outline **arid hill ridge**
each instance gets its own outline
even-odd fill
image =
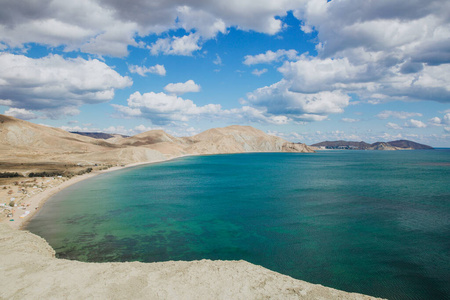
[[[304,144],[293,144],[281,138],[269,135],[259,130],[249,126],[233,126],[211,129],[191,137],[175,137],[161,130],[153,130],[129,137],[125,137],[118,135],[105,140],[68,132],[61,129],[39,125],[0,114],[0,162],[30,163],[47,162],[66,164],[101,165],[112,165],[160,161],[185,155],[220,154],[250,152],[314,152],[314,150]],[[102,135],[96,134],[97,137]]]

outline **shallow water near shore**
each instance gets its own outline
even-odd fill
[[[394,299],[450,299],[450,150],[431,150],[427,151],[324,151],[314,154],[264,153],[187,157],[158,164],[136,167],[100,175],[69,187],[51,198],[29,224],[27,229],[45,238],[56,251],[58,257],[93,262],[118,261],[153,261],[209,259],[236,260],[242,259],[299,279],[347,291]]]

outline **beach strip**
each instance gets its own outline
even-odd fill
[[[104,170],[95,171],[81,175],[75,176],[69,179],[53,180],[45,178],[45,182],[50,180],[51,184],[44,190],[36,189],[36,194],[28,195],[29,197],[24,197],[19,206],[11,208],[12,216],[13,217],[3,218],[0,223],[4,223],[17,230],[25,228],[27,224],[32,218],[43,206],[47,200],[57,193],[70,186],[77,183],[93,177],[102,174],[137,166],[158,163],[170,160],[162,160],[156,161],[135,163],[124,166],[117,166]]]

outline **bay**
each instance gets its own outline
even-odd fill
[[[93,262],[196,260],[203,259],[244,260],[299,279],[347,291],[394,299],[450,299],[450,149],[439,149],[427,151],[323,151],[313,154],[273,153],[259,153],[186,157],[162,163],[126,169],[101,175],[67,188],[50,199],[28,225],[27,229],[45,238],[56,251],[58,257]]]

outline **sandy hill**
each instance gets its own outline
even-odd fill
[[[67,132],[60,129],[35,124],[11,117],[0,115],[0,148],[1,152],[0,161],[5,162],[28,163],[44,162],[79,163],[91,165],[98,164],[126,164],[147,161],[154,161],[166,159],[164,155],[156,151],[149,149],[134,147],[127,147],[119,145],[102,140]]]
[[[19,157],[25,161],[31,159],[32,161],[51,160],[55,159],[55,157],[63,154],[68,155],[75,155],[115,149],[118,146],[84,136],[75,135],[60,129],[35,124],[10,117],[0,115],[0,142],[2,153],[2,160],[9,157],[13,159]]]
[[[118,143],[122,145],[141,146],[146,146],[155,144],[160,143],[165,143],[185,144],[185,141],[183,139],[175,137],[167,133],[162,130],[152,130],[134,136],[122,139]]]
[[[68,151],[75,151],[84,152],[89,150],[92,151],[99,147],[107,147],[116,148],[116,146],[108,143],[101,143],[100,141],[83,136],[70,133],[60,129],[35,124],[3,115],[0,115],[0,141],[4,149],[13,148],[17,150],[25,149],[23,150],[44,149],[51,152]]]
[[[194,154],[212,153],[210,154],[223,153],[259,152],[315,152],[311,148],[303,144],[294,144],[278,137],[269,135],[259,130],[249,126],[242,126],[234,125],[223,128],[215,128],[206,131],[187,139],[190,144],[187,149],[187,152]]]
[[[146,132],[127,138],[115,140],[116,144],[124,146],[138,146],[156,150],[170,157],[191,154],[218,154],[252,152],[315,152],[310,148],[303,144],[297,144],[291,143],[281,138],[269,135],[259,130],[249,126],[242,126],[234,125],[223,128],[216,128],[207,130],[195,136],[179,138],[172,136],[161,130],[154,130]]]
[[[223,128],[211,129],[192,137],[177,138],[161,130],[153,130],[130,137],[117,136],[104,140],[104,135],[98,133],[92,136],[99,138],[67,132],[63,130],[35,124],[8,116],[0,115],[0,162],[32,163],[41,162],[52,162],[97,165],[103,164],[112,165],[159,161],[183,155],[253,152],[314,152],[311,148],[303,144],[297,144],[291,143],[281,138],[269,135],[250,126],[231,126]]]

